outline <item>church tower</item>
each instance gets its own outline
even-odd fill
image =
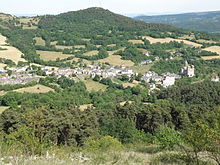
[[[189,77],[194,77],[195,75],[195,69],[194,65],[189,65],[187,61],[185,61],[185,66],[182,68],[180,73],[183,75],[185,75]]]

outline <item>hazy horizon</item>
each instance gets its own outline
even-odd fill
[[[196,13],[211,12],[220,12],[220,10],[217,10],[213,11],[202,11],[192,12],[194,11],[190,12],[186,12],[174,13],[168,13],[170,12],[164,13],[117,13],[119,14],[130,17],[141,16],[141,15],[146,16],[152,16],[167,15],[183,14],[190,13]],[[10,13],[6,13],[4,14],[9,14],[20,17],[25,16],[30,17],[34,16],[49,15],[49,13],[41,14],[31,13],[33,14],[29,14],[21,13],[23,14]],[[63,13],[68,12],[70,11],[65,11],[61,13]],[[59,14],[60,14],[60,13],[56,13]],[[50,14],[53,15],[55,14]]]
[[[218,0],[200,1],[202,0],[177,0],[179,1],[171,0],[135,0],[137,1],[131,0],[119,0],[121,1],[115,0],[84,0],[83,2],[78,0],[49,0],[45,1],[41,0],[19,0],[19,2],[16,0],[8,0],[2,2],[0,12],[16,15],[38,15],[53,14],[57,14],[70,11],[74,11],[91,7],[101,7],[109,10],[116,13],[124,15],[152,15],[175,14],[197,12],[220,11],[220,1]]]

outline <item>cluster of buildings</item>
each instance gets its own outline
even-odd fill
[[[97,75],[103,78],[115,78],[119,77],[123,75],[128,75],[126,76],[131,77],[137,75],[137,73],[133,71],[130,67],[120,66],[116,66],[110,65],[104,66],[99,63],[96,63],[88,65],[85,67],[78,67],[73,69],[69,68],[59,68],[49,69],[45,67],[41,67],[41,69],[45,72],[47,76],[51,76],[52,75],[58,77],[64,76],[67,77],[72,77],[75,75],[82,75],[89,76],[93,78]],[[189,65],[187,61],[186,60],[185,65],[182,69],[181,68],[180,74],[166,73],[164,73],[160,75],[154,72],[150,71],[147,72],[143,74],[142,79],[144,82],[149,83],[152,88],[153,89],[154,89],[156,85],[160,85],[164,87],[168,87],[174,85],[176,79],[180,79],[182,75],[184,75],[190,77],[194,77],[195,75],[195,69],[193,65]],[[0,70],[0,83],[1,85],[10,84],[24,84],[33,81],[39,81],[39,76],[36,76],[36,74],[30,74],[28,71],[28,66],[24,66],[26,67],[19,67],[11,69],[12,73],[13,74],[9,76],[7,73],[7,70]]]
[[[140,62],[139,65],[140,66],[152,63],[156,61],[163,60],[168,61],[169,60],[173,60],[175,56],[176,57],[180,57],[184,55],[183,54],[178,52],[174,52],[172,53],[173,55],[168,57],[164,59],[160,57],[157,56],[152,58],[152,59],[145,60]],[[144,52],[143,54],[148,57],[151,55],[147,52]]]
[[[20,67],[5,69],[0,69],[0,85],[9,85],[24,84],[35,81],[38,82],[40,78],[40,77],[35,74],[31,73],[28,73],[27,71],[29,67],[30,66],[23,66],[25,67]],[[12,71],[11,72],[9,75],[8,71]]]
[[[160,85],[166,88],[175,84],[175,80],[177,79],[181,79],[182,76],[193,77],[195,76],[195,67],[193,65],[189,65],[187,61],[186,60],[184,67],[182,68],[181,69],[179,74],[169,73],[164,73],[160,75],[154,72],[150,71],[149,71],[145,73],[144,74],[142,78],[143,81],[150,84],[150,90],[152,90],[156,89],[156,85]]]
[[[37,81],[38,82],[40,78],[38,76],[34,76],[31,74],[27,73],[23,73],[19,74],[20,73],[15,73],[13,74],[9,76],[10,75],[5,75],[0,77],[0,85],[6,85],[6,84],[10,85],[21,84],[25,84],[33,81]]]
[[[160,75],[154,72],[150,71],[147,72],[143,75],[142,80],[147,83],[158,85],[160,85],[164,87],[168,87],[174,85],[176,79],[180,79],[181,77],[180,75],[171,73],[164,73]]]
[[[87,67],[83,68],[78,67],[74,69],[66,68],[57,69],[53,70],[49,70],[44,68],[41,69],[45,71],[46,75],[54,75],[58,77],[64,76],[69,77],[73,76],[74,75],[84,75],[92,77],[94,77],[97,75],[98,75],[103,78],[111,78],[118,77],[124,75],[128,75],[126,76],[130,77],[137,74],[131,69],[132,68],[121,66],[112,66],[112,65],[104,67],[99,64],[100,63],[96,63],[92,65],[87,65]]]

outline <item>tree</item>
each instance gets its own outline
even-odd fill
[[[94,75],[96,76],[92,79],[95,81],[98,81],[98,83],[101,79],[99,75]]]
[[[7,73],[10,77],[12,75],[12,71],[11,70],[7,70]]]
[[[133,143],[144,140],[145,140],[145,142],[147,137],[145,133],[136,129],[134,123],[128,119],[126,119],[118,117],[118,118],[104,120],[101,124],[101,134],[105,136],[109,135],[118,139],[123,143]]]
[[[160,128],[156,131],[155,138],[155,143],[159,145],[164,149],[167,149],[172,150],[177,146],[179,146],[183,144],[183,140],[182,135],[180,132],[166,126],[160,126]]]
[[[218,164],[220,164],[220,127],[219,123],[216,123],[215,127],[213,128],[205,124],[200,123],[196,123],[191,127],[187,129],[184,133],[184,138],[187,145],[192,148],[193,157],[192,158],[196,160],[197,164],[199,164],[199,152],[206,152],[206,156],[213,160]]]
[[[122,75],[120,79],[122,81],[128,81],[130,79],[128,75]]]

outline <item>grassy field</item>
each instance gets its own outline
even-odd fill
[[[149,52],[149,50],[141,48],[139,48],[137,49],[144,53],[147,52]]]
[[[0,114],[4,111],[10,107],[4,106],[0,106]]]
[[[129,87],[133,87],[139,84],[140,84],[140,82],[135,80],[134,79],[132,83],[128,82],[126,83],[122,83],[123,87],[126,87],[124,88]]]
[[[40,37],[35,37],[34,40],[36,41],[36,45],[45,46],[45,40],[44,40]]]
[[[6,50],[0,51],[0,58],[4,58],[9,59],[16,63],[16,64],[20,61],[21,61],[25,62],[26,60],[22,58],[21,59],[22,54],[23,53],[16,48],[11,46],[0,46],[3,48],[8,49]]]
[[[4,45],[7,44],[6,41],[7,38],[4,36],[0,34],[0,45]]]
[[[129,87],[133,87],[137,84],[129,83],[124,83],[121,85],[125,88]]]
[[[117,45],[115,44],[106,45],[109,47],[113,47]]]
[[[6,66],[8,65],[1,63],[0,64],[0,68],[2,69]]]
[[[72,49],[74,47],[72,46],[67,46],[59,45],[54,46],[58,49]]]
[[[57,43],[57,41],[52,41],[54,42],[50,42],[50,45],[56,45]]]
[[[203,49],[204,50],[214,52],[220,55],[220,46],[213,46]]]
[[[78,49],[83,48],[85,48],[85,45],[75,45],[74,48]]]
[[[94,140],[94,146],[101,147],[105,149],[99,149],[89,150],[82,148],[64,146],[60,147],[52,148],[44,152],[40,155],[28,155],[27,153],[23,153],[17,148],[10,148],[5,150],[6,147],[2,147],[0,151],[1,155],[0,164],[3,165],[51,165],[114,165],[175,165],[184,165],[189,164],[189,159],[184,152],[175,151],[163,150],[155,145],[151,145],[144,143],[133,145],[124,145],[120,147],[116,146],[117,147],[112,147],[108,142],[99,144],[101,145],[99,146],[95,142],[98,140]],[[209,159],[208,155],[203,153],[199,153],[199,164],[204,165],[212,165],[217,164]],[[196,164],[196,162],[191,162],[190,160],[190,164]],[[192,155],[190,152],[190,156]]]
[[[203,49],[204,50],[213,52],[219,54],[219,56],[203,56],[202,59],[207,60],[215,59],[219,59],[220,57],[220,46],[213,46]]]
[[[22,52],[17,49],[17,48],[10,46],[2,46],[7,44],[6,41],[6,37],[5,37],[0,34],[0,42],[1,48],[6,49],[8,50],[1,50],[0,53],[0,58],[4,58],[9,59],[15,62],[15,63],[19,63],[17,62],[21,61],[25,62],[26,60],[22,58],[21,59]]]
[[[23,27],[21,28],[26,29],[30,29],[28,30],[32,29],[31,30],[39,28],[36,26],[32,26],[34,25],[29,26],[27,25],[23,25]]]
[[[103,45],[94,45],[98,48],[99,48]]]
[[[178,38],[183,39],[185,40],[188,39],[192,40],[190,39],[195,39],[195,35],[193,34],[189,35],[182,35],[184,36]]]
[[[2,164],[19,165],[114,165],[112,164],[119,165],[149,165],[154,155],[152,154],[130,150],[126,149],[117,151],[116,149],[114,150],[98,151],[93,151],[71,152],[68,150],[62,150],[58,148],[53,151],[49,151],[41,156],[28,156],[24,154],[17,153],[14,151],[11,153],[2,154]],[[8,163],[3,163],[6,162]],[[160,164],[163,165],[165,164]]]
[[[95,50],[91,51],[90,51],[83,54],[83,55],[88,56],[93,56],[98,55],[99,51]]]
[[[119,80],[121,79],[116,78],[112,78],[112,81],[115,83],[119,84],[123,84],[123,81]]]
[[[145,43],[141,40],[128,40],[128,42],[130,42],[134,44],[143,44]]]
[[[192,45],[196,47],[200,47],[203,45],[201,44],[200,44],[186,40],[180,39],[166,38],[154,38],[147,36],[142,36],[142,38],[149,40],[151,44],[160,42],[161,43],[168,43],[172,41],[181,42],[183,42],[188,45]]]
[[[92,91],[97,91],[102,90],[102,91],[106,90],[107,86],[102,84],[98,82],[96,82],[92,80],[85,80],[84,82],[86,86],[87,90],[91,92]]]
[[[27,24],[30,22],[31,22],[32,18],[21,18],[19,19],[20,23]]]
[[[24,18],[19,18],[20,23],[26,24],[31,23],[33,23],[38,24],[40,20],[41,19],[34,17],[36,18],[31,17],[28,17]]]
[[[53,89],[39,84],[31,87],[22,88],[14,90],[16,92],[25,93],[23,92],[32,93],[46,93],[50,91],[55,91]]]
[[[197,40],[197,42],[202,43],[218,43],[216,42],[211,40],[207,40],[199,39],[201,40]]]
[[[150,70],[150,68],[154,65],[152,64],[147,64],[149,65],[137,66],[133,66],[132,69],[136,72],[141,74],[145,73],[145,72]]]
[[[56,61],[56,59],[61,58],[59,59],[64,59],[69,57],[72,56],[68,54],[64,54],[61,52],[47,51],[37,51],[37,54],[39,54],[41,59],[47,61]]]
[[[220,59],[220,56],[203,56],[202,59],[205,60],[219,59]]]
[[[129,67],[134,65],[134,63],[130,60],[123,60],[122,61],[121,56],[117,55],[108,55],[110,56],[104,59],[99,60],[99,62],[105,63],[106,62],[107,62],[112,65],[124,66],[128,66]]]
[[[118,51],[119,50],[114,50],[116,51],[108,51],[109,55],[110,56],[104,59],[98,60],[99,62],[104,63],[106,62],[112,65],[125,66],[126,66],[130,67],[134,65],[134,63],[130,60],[123,60],[122,61],[121,56],[117,55],[113,55],[114,53]],[[121,50],[125,48],[120,48],[122,49],[118,49]]]
[[[39,18],[34,18],[28,17],[26,18],[19,18],[20,24],[21,26],[23,23],[23,27],[21,28],[26,29],[37,29],[38,27],[32,24],[38,24],[39,22]]]
[[[84,38],[81,40],[86,41],[90,41],[92,39]]]
[[[9,20],[13,18],[13,16],[8,15],[4,14],[0,14],[0,19],[5,20]]]

